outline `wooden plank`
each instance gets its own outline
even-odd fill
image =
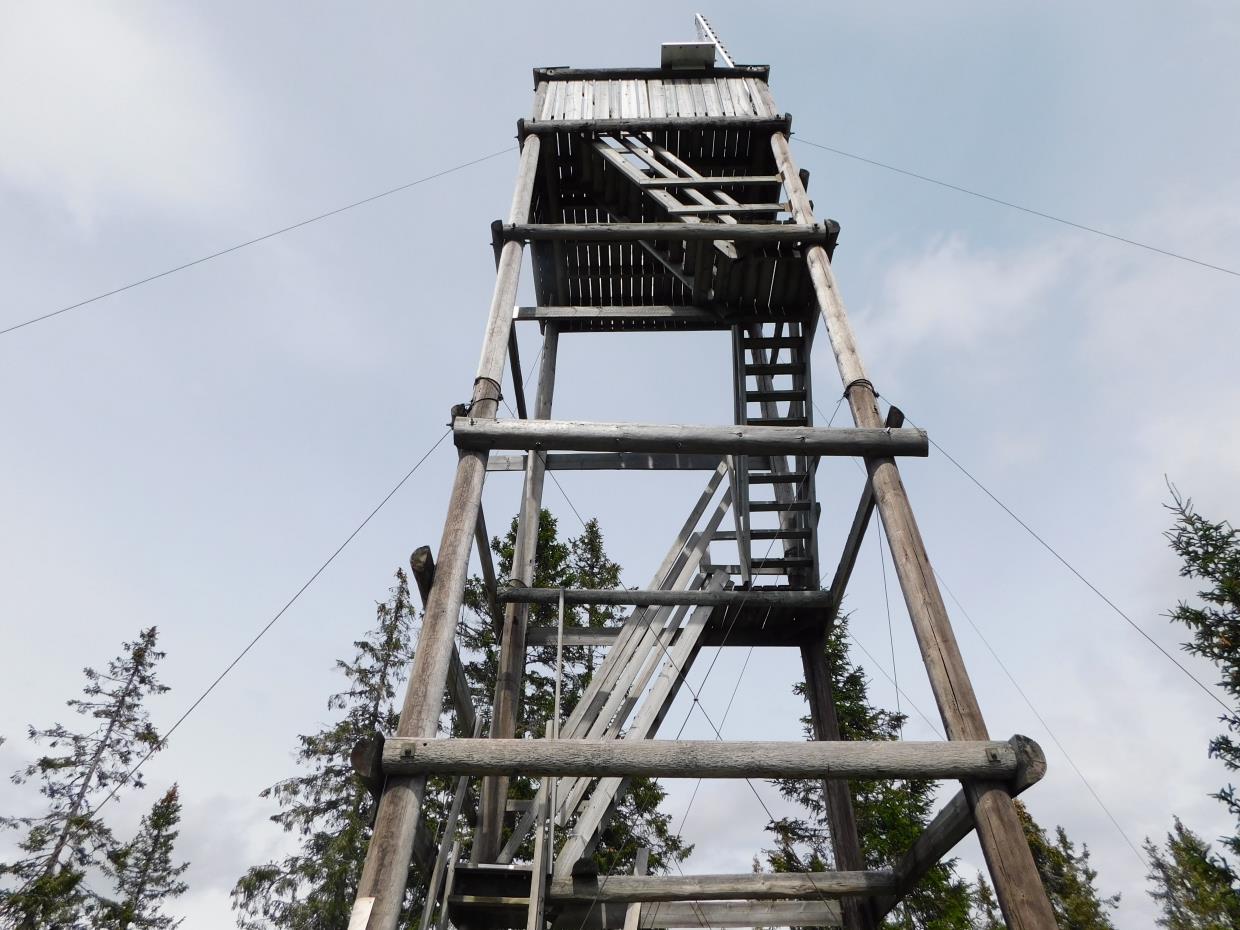
[[[546,453],[545,468],[552,471],[640,470],[685,470],[712,471],[718,467],[722,456],[709,454],[645,453]],[[488,461],[488,472],[524,472],[527,455],[522,454],[509,456],[491,456]]]
[[[710,311],[690,306],[653,305],[649,306],[549,306],[516,308],[514,319],[521,321],[583,321],[588,320],[601,322],[616,321],[661,321],[731,328],[731,324]]]
[[[626,910],[623,930],[638,930],[640,925],[641,905],[638,901],[628,906]],[[635,859],[634,876],[643,876],[647,872],[649,857],[649,847],[639,847]]]
[[[827,240],[830,230],[821,224],[739,224],[723,227],[717,224],[692,225],[673,222],[620,223],[542,224],[513,224],[502,227],[505,241],[553,241],[557,239],[583,242],[632,241],[658,241],[667,240],[688,241],[717,240],[759,242],[793,242],[807,245]]]
[[[757,608],[776,607],[805,610],[822,608],[831,602],[830,592],[819,590],[800,591],[788,590],[767,591],[761,590],[710,590],[571,589],[533,588],[510,586],[499,589],[500,602],[517,601],[527,603],[556,604],[562,592],[567,605],[704,606],[737,606],[743,604]]]
[[[695,177],[674,177],[646,178],[641,181],[642,186],[660,188],[694,188],[732,186],[752,186],[757,185],[778,186],[782,185],[782,178],[772,175],[712,176],[699,175]]]
[[[597,881],[582,880],[571,875],[553,877],[548,890],[548,899],[556,903],[611,902],[669,902],[685,900],[785,900],[834,898],[846,895],[873,895],[892,892],[896,886],[896,874],[889,870],[863,871],[854,870],[800,873],[753,873],[664,876],[642,876],[608,875]]]
[[[645,82],[649,99],[651,117],[662,119],[667,117],[668,113],[664,93],[663,80],[655,78]]]
[[[908,610],[947,735],[952,740],[985,739],[988,731],[960,651],[921,535],[895,461],[885,456],[867,460],[867,469]],[[1004,918],[1011,930],[1044,930],[1055,925],[1054,915],[1041,882],[1012,799],[1004,786],[983,782],[964,785],[977,825],[977,832]],[[881,424],[874,391],[861,362],[854,335],[825,249],[816,245],[808,248],[806,261],[855,424],[863,428]],[[798,223],[813,222],[813,210],[792,157],[787,136],[777,131],[769,140]]]
[[[686,72],[682,69],[653,67],[601,68],[541,67],[533,70],[535,81],[564,82],[571,80],[653,80],[683,77]],[[738,65],[731,67],[713,67],[710,73],[716,76],[734,78],[753,77],[765,80],[769,76],[770,68],[766,65]]]
[[[518,137],[523,139],[526,135],[588,132],[609,133],[642,132],[675,128],[681,130],[743,129],[758,132],[779,132],[790,131],[790,120],[785,117],[751,116],[725,117],[711,117],[683,111],[693,111],[692,97],[684,88],[676,86],[678,109],[684,108],[680,114],[663,118],[649,117],[633,117],[583,120],[578,118],[543,120],[518,120]],[[612,84],[612,108],[620,107],[618,87]],[[665,82],[665,93],[669,90]]]
[[[781,426],[704,426],[541,420],[495,420],[468,416],[454,420],[455,444],[462,449],[536,449],[540,451],[604,451],[717,453],[728,454],[890,456],[898,455],[927,456],[929,443],[925,432],[919,429],[785,427]]]
[[[402,737],[432,736],[438,728],[467,574],[475,522],[485,476],[486,454],[470,452],[459,456],[439,553],[438,579],[425,612],[419,644],[412,665],[397,732]],[[355,930],[396,930],[405,896],[412,845],[420,819],[426,779],[418,777],[387,777],[356,893],[351,920]],[[502,250],[479,365],[470,399],[471,409],[481,416],[495,416],[506,358],[512,308],[515,304],[524,249],[517,243],[506,243]],[[531,136],[522,142],[519,169],[509,216],[510,223],[520,224],[529,220],[541,144],[537,136]]]
[[[620,627],[602,628],[566,629],[563,634],[563,645],[582,647],[607,647],[613,645],[620,632]],[[556,645],[558,630],[554,628],[532,627],[527,630],[526,643],[527,648],[533,648]]]
[[[483,580],[483,584],[492,626],[498,635],[502,631],[503,615],[496,599],[497,586],[496,575],[489,536],[487,531],[484,513],[480,506],[475,527],[475,544]]]
[[[1012,780],[1018,769],[1018,756],[1009,741],[865,741],[815,742],[657,740],[639,737],[613,740],[560,740],[424,738],[390,738],[384,742],[382,758],[384,771],[389,774],[418,774],[549,775],[599,778],[629,776],[664,778],[794,778],[869,779],[892,778]],[[703,625],[710,610],[699,607]]]
[[[668,208],[669,214],[676,217],[685,216],[716,216],[773,213],[784,212],[785,204],[770,202],[768,203],[730,204],[702,203],[691,205],[682,205]],[[727,238],[727,230],[720,233],[722,238]]]

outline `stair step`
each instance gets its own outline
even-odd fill
[[[811,531],[807,529],[751,529],[748,535],[751,540],[778,540],[807,539],[811,538]],[[737,535],[736,531],[719,531],[714,534],[713,539],[718,540],[737,540]]]
[[[742,338],[741,343],[742,348],[750,349],[755,348],[803,348],[805,344],[804,338],[795,336],[783,336],[781,337],[748,337]]]
[[[804,402],[807,398],[807,392],[803,390],[771,390],[767,391],[755,390],[753,391],[746,391],[745,396],[747,402],[779,401]]]
[[[807,478],[807,474],[803,472],[792,472],[784,474],[750,474],[748,480],[751,485],[762,484],[773,484],[798,483],[803,481]]]
[[[806,365],[795,363],[757,364],[747,363],[744,367],[746,375],[802,375],[806,373]]]
[[[789,416],[787,417],[747,417],[746,425],[803,427],[808,425],[808,419],[803,416]]]
[[[788,569],[809,568],[813,566],[813,559],[807,556],[799,557],[788,557],[753,559],[753,565],[755,569],[759,567],[782,569]]]
[[[752,512],[779,512],[808,511],[810,508],[810,502],[791,502],[787,503],[775,501],[751,501],[748,509]]]
[[[772,564],[769,560],[764,565],[753,564],[750,571],[750,575],[768,575],[773,576],[786,574],[786,568]],[[734,576],[742,575],[741,566],[733,564],[731,565],[711,565],[706,567],[711,571],[718,570]],[[812,560],[805,559],[806,567],[812,565]]]

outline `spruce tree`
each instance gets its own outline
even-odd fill
[[[279,782],[261,793],[262,797],[274,799],[281,810],[270,819],[300,839],[299,849],[288,857],[251,868],[238,881],[232,892],[232,907],[239,912],[238,925],[245,930],[264,928],[303,930],[347,927],[367,848],[373,811],[373,797],[349,764],[352,747],[376,733],[394,733],[398,722],[397,691],[411,663],[414,616],[406,574],[399,569],[388,601],[377,605],[375,626],[356,642],[353,659],[335,663],[348,686],[328,699],[327,707],[341,715],[337,721],[314,734],[301,737],[296,759],[305,773]],[[433,829],[443,802],[441,781],[428,782],[424,813],[428,828]],[[416,909],[421,886],[414,867],[405,904],[406,918]]]
[[[115,897],[102,903],[97,919],[100,930],[170,930],[182,922],[164,913],[164,905],[184,893],[188,886],[180,878],[189,863],[175,864],[173,854],[181,813],[178,787],[174,785],[155,804],[147,815],[143,817],[137,834],[132,841],[109,854],[108,870],[115,883]]]
[[[1103,897],[1096,884],[1097,872],[1091,867],[1088,847],[1082,843],[1079,853],[1062,826],[1056,826],[1054,840],[1033,819],[1024,805],[1017,800],[1016,807],[1036,866],[1056,917],[1060,930],[1115,930],[1108,913],[1118,908],[1120,894]]]
[[[934,783],[914,780],[851,781],[860,843],[867,868],[890,868],[912,844],[930,818],[934,797]],[[825,792],[821,780],[782,779],[774,781],[782,795],[804,809],[805,817],[784,817],[767,825],[776,845],[766,852],[768,866],[775,872],[823,871],[834,868]],[[850,661],[847,648],[848,617],[837,618],[825,646],[842,738],[850,740],[897,740],[905,717],[876,707],[869,702],[864,670]],[[957,877],[950,862],[936,865],[885,921],[886,927],[914,930],[970,930],[973,893],[969,883]],[[802,722],[808,738],[813,738],[812,720],[807,715]],[[794,685],[794,692],[805,697],[805,683]]]
[[[605,829],[594,857],[602,871],[622,871],[632,866],[639,846],[650,849],[649,869],[662,872],[691,851],[670,828],[670,817],[658,809],[666,793],[655,779],[633,778],[616,812]],[[581,535],[562,541],[556,518],[546,509],[540,515],[533,587],[614,588],[620,584],[621,567],[606,555],[603,536],[595,519],[587,522]],[[467,610],[461,638],[468,658],[465,667],[478,706],[489,716],[497,675],[498,644],[479,578],[472,578],[466,590]],[[555,646],[527,650],[523,697],[518,714],[517,737],[542,736],[554,710]],[[598,651],[589,647],[564,647],[561,697],[565,717],[586,689],[598,663]],[[565,628],[604,627],[622,623],[624,612],[618,608],[565,605]],[[501,584],[511,577],[517,525],[514,518],[505,537],[491,540]],[[529,605],[529,626],[555,627],[558,605]],[[533,798],[536,786],[528,777],[511,778],[510,793],[519,798]],[[532,852],[532,838],[528,838],[517,856],[528,859]]]
[[[106,868],[107,856],[118,848],[114,837],[95,809],[109,796],[125,787],[142,788],[141,771],[127,777],[139,755],[160,747],[159,736],[149,720],[144,700],[169,690],[157,680],[156,665],[165,654],[156,649],[157,630],[153,627],[142,631],[103,672],[87,667],[83,697],[66,703],[92,724],[81,732],[58,723],[47,729],[28,728],[30,741],[46,746],[49,751],[11,777],[18,785],[37,778],[40,794],[47,799],[47,810],[41,816],[5,819],[3,826],[27,831],[18,844],[21,855],[11,862],[0,863],[0,877],[14,884],[0,891],[0,916],[8,927],[45,929],[86,927],[101,898],[85,886],[86,875]]]
[[[1240,892],[1234,874],[1200,837],[1184,826],[1177,816],[1174,821],[1173,832],[1168,834],[1165,846],[1161,848],[1147,839],[1144,848],[1151,867],[1148,878],[1152,885],[1149,893],[1158,904],[1162,912],[1156,923],[1167,930],[1232,930],[1240,926]]]
[[[1173,487],[1170,509],[1174,515],[1174,525],[1166,535],[1173,549],[1182,561],[1180,576],[1205,583],[1197,595],[1199,604],[1181,603],[1169,614],[1171,621],[1185,625],[1194,637],[1183,648],[1214,663],[1222,676],[1219,682],[1233,706],[1219,717],[1227,730],[1209,742],[1208,752],[1232,772],[1240,771],[1240,611],[1240,533],[1227,522],[1212,522],[1195,512],[1191,501],[1180,496]],[[1234,785],[1229,784],[1212,795],[1227,806],[1237,822],[1233,834],[1221,840],[1232,856],[1240,856],[1240,798]]]

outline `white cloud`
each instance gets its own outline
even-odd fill
[[[244,148],[240,116],[242,93],[210,59],[192,29],[163,17],[143,19],[132,6],[116,7],[103,4],[6,4],[0,11],[0,84],[6,91],[0,102],[0,185],[53,200],[84,224],[105,210],[199,211],[236,201],[241,182]]]

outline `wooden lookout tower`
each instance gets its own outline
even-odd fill
[[[1041,750],[1027,738],[993,741],[985,725],[898,470],[899,458],[927,455],[929,441],[893,408],[880,415],[830,264],[839,226],[817,217],[789,148],[790,117],[779,112],[768,86],[768,67],[735,65],[701,17],[698,42],[665,45],[658,69],[535,69],[533,112],[518,123],[521,156],[508,219],[493,225],[498,275],[470,402],[452,412],[459,460],[436,564],[418,574],[428,603],[398,730],[358,765],[383,788],[350,930],[395,930],[414,852],[432,867],[424,927],[447,920],[462,929],[833,926],[869,930],[970,831],[976,831],[1007,925],[1016,930],[1048,930],[1056,925],[1011,799],[1046,770]],[[739,874],[682,876],[598,875],[589,858],[631,777],[824,779],[835,871],[794,874]],[[699,470],[707,481],[674,540],[649,540],[665,557],[645,589],[597,591],[532,588],[536,538],[546,469]],[[878,509],[947,738],[944,742],[841,742],[824,648],[873,510]],[[551,417],[559,337],[571,332],[574,351],[596,351],[608,332],[730,332],[734,422],[700,425],[563,421]],[[816,740],[806,742],[673,741],[655,736],[701,648],[753,645],[800,649]],[[527,647],[557,642],[555,628],[526,629],[530,604],[629,605],[623,625],[599,634],[607,653],[581,698],[550,722],[546,739],[514,739]],[[849,779],[959,779],[961,790],[890,869],[867,869],[857,836]],[[501,644],[490,732],[482,734],[461,675],[454,639],[475,540],[490,589]],[[511,583],[496,589],[480,504],[488,471],[523,472]],[[823,456],[857,456],[869,475],[861,499],[832,502],[825,513],[854,515],[842,553],[820,551],[817,464]],[[815,338],[829,340],[853,427],[815,425],[809,350]],[[456,775],[458,787],[442,839],[427,836],[420,811],[426,776]],[[536,385],[528,404],[516,356],[515,326],[537,324],[543,338]],[[472,858],[461,862],[452,838],[470,785],[478,798]],[[520,773],[541,779],[536,799],[510,804],[507,778]],[[537,305],[515,306],[527,245]],[[462,738],[437,737],[446,694],[450,696]],[[500,418],[501,390],[509,361],[516,416]],[[515,852],[533,834],[533,862],[514,863]]]

